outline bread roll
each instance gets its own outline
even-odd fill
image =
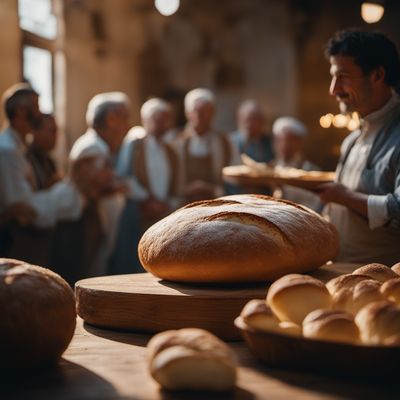
[[[366,275],[373,279],[383,283],[384,282],[390,279],[396,278],[397,274],[390,268],[385,265],[377,263],[373,263],[371,264],[365,265],[353,271],[353,275]]]
[[[293,335],[297,336],[301,335],[301,327],[298,325],[291,322],[281,322],[266,303],[264,300],[255,299],[248,302],[243,309],[240,315],[245,323],[252,328],[257,330],[270,332],[271,331],[277,332],[289,335]]]
[[[391,267],[392,271],[393,271],[398,275],[400,275],[400,262],[395,264]]]
[[[386,345],[384,344],[393,345],[390,338],[399,334],[400,330],[400,308],[390,302],[383,301],[381,302],[374,302],[369,304],[359,311],[355,319],[360,331],[362,342],[369,345]]]
[[[67,283],[57,274],[47,269],[31,265],[20,261],[2,258],[0,262],[0,368],[25,368],[46,365],[57,361],[67,347],[73,336],[76,320],[75,304],[73,292]]]
[[[378,281],[370,279],[366,279],[359,282],[354,286],[341,289],[332,296],[333,300],[333,308],[340,310],[346,311],[351,314],[355,315],[366,305],[371,302],[385,300],[380,291],[381,283]]]
[[[288,321],[300,325],[307,314],[316,309],[323,308],[330,308],[332,302],[330,294],[322,282],[309,276],[297,274],[289,274],[274,282],[269,289],[267,296],[267,303],[278,317],[282,321]]]
[[[150,375],[164,388],[172,390],[203,390],[224,391],[232,389],[236,380],[236,365],[232,351],[226,344],[210,333],[204,330],[195,328],[184,328],[186,329],[166,331],[156,335],[148,342],[148,354]]]
[[[371,280],[370,276],[357,274],[358,275],[348,274],[344,274],[334,278],[327,282],[326,286],[330,294],[333,296],[341,291],[345,289],[352,290],[354,286],[363,280]]]
[[[334,227],[313,211],[297,204],[260,195],[235,195],[212,200],[196,202],[181,208],[149,228],[142,237],[138,248],[140,259],[145,269],[158,277],[172,281],[203,282],[237,282],[274,280],[288,273],[295,272],[307,272],[315,269],[329,260],[336,254],[338,247],[338,237]]]
[[[400,306],[400,277],[386,281],[380,288],[382,294],[387,300],[392,301],[398,305]]]
[[[307,315],[303,322],[303,333],[304,337],[321,340],[349,343],[359,343],[359,331],[357,326],[355,323],[352,315],[343,311],[335,310],[323,310],[316,310]]]
[[[251,327],[255,329],[264,331],[279,330],[279,320],[270,307],[266,304],[265,300],[254,299],[248,302],[242,310],[240,315],[245,323]]]

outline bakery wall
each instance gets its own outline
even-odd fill
[[[310,159],[325,169],[332,169],[336,162],[340,143],[349,131],[335,128],[324,129],[319,126],[319,117],[328,112],[338,112],[335,100],[328,95],[329,67],[323,56],[323,46],[335,30],[351,26],[384,30],[399,43],[400,33],[396,28],[400,10],[400,1],[386,1],[386,12],[382,21],[370,27],[363,23],[359,13],[361,1],[353,0],[200,0],[182,0],[180,9],[172,16],[166,18],[156,11],[151,0],[54,0],[62,5],[62,26],[57,65],[60,71],[56,84],[57,93],[56,112],[64,132],[62,143],[66,153],[75,139],[85,131],[85,112],[87,103],[94,94],[104,91],[123,90],[130,96],[132,103],[132,124],[139,124],[139,110],[141,103],[151,96],[165,96],[180,99],[187,90],[199,86],[209,87],[216,92],[218,106],[215,124],[220,131],[231,131],[235,126],[235,109],[241,100],[248,97],[256,98],[263,104],[270,126],[276,117],[289,114],[299,117],[308,125],[310,132],[307,142],[306,151]],[[20,54],[21,35],[17,26],[17,0],[1,0],[0,17],[3,33],[0,37],[0,52],[2,63],[0,77],[0,87],[2,91],[11,84],[19,80],[21,75]]]
[[[22,75],[21,68],[21,33],[18,26],[17,2],[14,0],[2,0],[0,4],[0,27],[1,25],[0,42],[0,93],[2,93],[10,86],[20,80]],[[0,111],[0,122],[4,122],[4,114],[2,108]]]

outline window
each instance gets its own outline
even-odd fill
[[[57,21],[55,16],[52,12],[53,0],[19,0],[19,22],[23,35],[22,64],[23,78],[30,83],[40,96],[40,105],[42,112],[50,113],[54,111],[54,93],[53,84],[54,80],[53,59],[53,55],[57,33]]]

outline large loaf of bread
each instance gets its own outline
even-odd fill
[[[302,273],[312,271],[332,258],[338,250],[338,239],[336,229],[316,213],[306,208],[291,202],[260,195],[234,195],[211,200],[192,203],[178,210],[149,228],[139,242],[139,257],[145,269],[158,277],[168,280],[186,282],[240,282],[274,280],[286,274],[295,272]]]

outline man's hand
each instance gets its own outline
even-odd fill
[[[315,191],[320,198],[322,202],[327,203],[334,203],[342,205],[356,212],[360,215],[367,218],[368,216],[368,195],[358,192],[353,191],[344,185],[338,182],[331,182],[329,183],[325,183],[318,186]]]
[[[76,185],[79,191],[88,199],[95,200],[104,195],[108,194],[113,189],[114,174],[112,168],[108,164],[105,159],[97,157],[85,157],[74,162],[71,168],[70,175],[71,179]]]
[[[25,226],[31,224],[34,220],[37,214],[33,208],[27,204],[18,202],[13,204],[9,206],[3,214],[1,220],[5,222],[13,221],[17,221],[21,225]]]
[[[327,183],[320,184],[316,189],[316,193],[320,198],[322,202],[327,203],[333,202],[334,203],[345,205],[346,200],[353,192],[348,188],[342,184],[337,182],[331,182]]]

